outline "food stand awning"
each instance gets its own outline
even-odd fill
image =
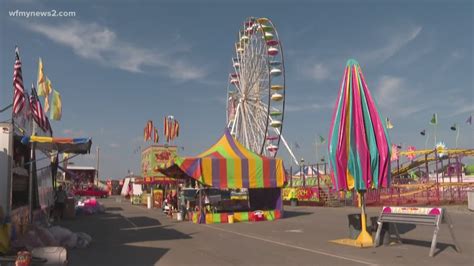
[[[36,143],[36,149],[42,150],[51,153],[52,151],[56,151],[59,153],[64,153],[85,154],[90,153],[90,149],[92,144],[91,138],[59,138],[36,136],[24,136],[21,141],[24,144],[32,143]]]
[[[135,180],[134,184],[143,184],[147,185],[162,184],[170,184],[178,182],[176,178],[166,177],[161,177],[155,176],[153,177],[145,177],[139,180]]]
[[[232,136],[227,129],[219,141],[206,151],[195,157],[177,157],[170,161],[161,171],[165,174],[169,175],[173,173],[176,175],[180,172],[197,180],[206,185],[217,188],[279,188],[283,186],[285,182],[285,173],[282,160],[280,159],[261,156],[247,149]]]

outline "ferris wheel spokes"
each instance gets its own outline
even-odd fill
[[[275,156],[281,139],[280,133],[283,125],[284,99],[285,82],[283,58],[278,34],[272,22],[266,18],[255,18],[251,17],[244,21],[242,30],[238,32],[238,39],[235,45],[235,55],[232,59],[232,68],[233,72],[230,76],[230,83],[228,87],[227,118],[227,125],[233,136],[248,148],[257,153],[271,156]],[[279,129],[278,133],[270,128]]]

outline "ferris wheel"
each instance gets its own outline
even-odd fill
[[[250,17],[244,21],[241,29],[238,33],[235,45],[235,55],[232,59],[232,71],[229,75],[229,83],[227,91],[227,126],[232,135],[241,143],[249,149],[259,154],[273,157],[277,154],[281,140],[289,150],[289,148],[281,133],[283,128],[285,104],[285,73],[283,51],[277,30],[270,19]]]

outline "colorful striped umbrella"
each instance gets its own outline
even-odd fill
[[[362,225],[362,230],[358,238],[354,241],[353,245],[363,247],[372,245],[373,241],[366,229],[366,222],[364,192],[369,189],[389,186],[391,149],[384,118],[382,120],[375,102],[371,95],[359,64],[356,60],[350,58],[347,62],[340,88],[338,99],[334,109],[329,136],[329,157],[332,170],[331,174],[334,187],[338,190],[349,190],[354,189],[358,192],[362,209],[361,217]]]
[[[347,62],[337,102],[335,106],[329,136],[329,153],[330,161],[333,171],[332,175],[334,187],[338,190],[349,190],[354,188],[358,191],[364,191],[368,189],[388,186],[390,177],[390,143],[386,129],[385,121],[381,117],[374,100],[371,95],[359,64],[356,60],[350,58]]]

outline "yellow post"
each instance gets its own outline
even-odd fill
[[[362,206],[361,197],[361,193],[358,192],[357,194],[358,202],[359,203],[357,203],[359,208],[363,207]]]
[[[357,238],[356,243],[362,247],[369,247],[373,246],[373,240],[371,235],[367,231],[367,226],[365,208],[365,202],[364,193],[362,192],[358,192],[359,200],[360,198],[361,212],[361,223],[362,229],[361,227],[361,232]]]

